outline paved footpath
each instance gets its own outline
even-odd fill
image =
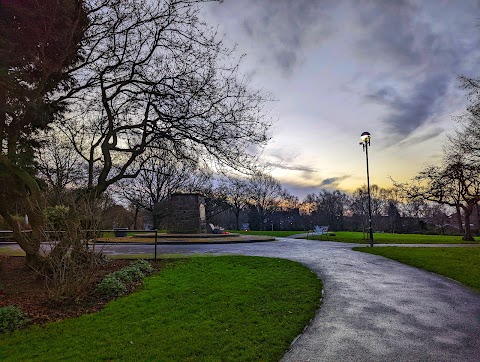
[[[277,242],[225,245],[178,245],[158,246],[158,253],[215,254],[236,254],[278,257],[298,261],[306,265],[324,281],[324,298],[323,303],[312,323],[295,342],[290,350],[283,358],[287,361],[480,361],[480,293],[471,290],[450,279],[412,267],[378,256],[351,251],[353,244],[299,240],[280,238]],[[104,253],[153,253],[153,247],[144,245],[119,245],[106,247]]]

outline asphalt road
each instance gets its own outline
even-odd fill
[[[305,264],[324,281],[324,302],[312,322],[293,344],[291,349],[283,358],[287,361],[480,361],[480,293],[471,290],[450,279],[412,267],[378,256],[352,251],[353,244],[299,240],[281,238],[276,242],[224,245],[158,245],[158,253],[171,254],[175,253],[194,254],[238,254],[286,258]],[[117,245],[103,248],[106,254],[127,253],[153,253],[153,245]]]

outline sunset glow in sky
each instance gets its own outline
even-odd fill
[[[290,191],[301,198],[322,188],[350,191],[366,183],[365,156],[359,143],[362,131],[369,131],[372,136],[370,158],[371,182],[386,187],[393,185],[388,177],[405,182],[426,165],[439,161],[446,136],[456,125],[453,117],[463,114],[467,96],[459,87],[458,76],[480,77],[480,3],[474,0],[390,1],[376,0],[348,1],[326,0],[226,0],[221,3],[202,4],[202,15],[210,25],[218,25],[220,33],[224,33],[227,44],[237,44],[239,53],[246,53],[242,69],[244,74],[251,76],[253,86],[272,92],[276,101],[269,105],[275,124],[272,130],[272,140],[265,152],[265,158],[272,166],[271,173]]]

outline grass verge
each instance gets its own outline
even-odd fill
[[[473,242],[466,242],[462,240],[462,236],[438,235],[410,234],[380,233],[374,233],[374,243],[385,244],[414,244],[418,243],[431,244],[460,244],[464,243],[473,244],[479,244],[479,241]],[[347,232],[343,231],[341,232],[335,232],[335,236],[330,235],[321,237],[322,240],[344,242],[369,244],[369,235],[361,232]],[[320,240],[320,236],[309,236],[310,239]]]
[[[465,285],[480,291],[480,248],[475,247],[435,248],[399,247],[383,247],[375,248],[357,247],[352,249],[354,250],[387,257],[409,265],[440,274],[460,282]]]
[[[149,234],[155,233],[155,230],[128,230],[126,233],[127,237],[128,236],[140,235],[148,233]],[[111,238],[115,237],[114,232],[115,231],[105,231],[101,233],[101,237],[106,238]],[[162,230],[157,230],[158,234],[166,233],[167,231],[164,229],[160,229]]]
[[[237,233],[230,233],[232,234],[214,235],[204,234],[190,235],[186,234],[168,235],[169,236],[159,234],[157,241],[160,244],[174,244],[178,243],[195,244],[233,243],[255,242],[266,241],[275,241],[274,237],[263,234],[261,235],[249,234],[240,235]],[[125,237],[97,238],[96,242],[100,244],[107,243],[105,244],[112,243],[118,244],[127,243],[155,244],[155,237],[144,237],[129,236]]]
[[[232,230],[229,232],[236,233],[246,235],[259,235],[264,236],[283,237],[287,237],[293,235],[307,233],[306,231],[240,231]]]
[[[6,247],[0,247],[0,255],[13,256],[25,256],[25,252],[23,250],[13,249]]]
[[[16,361],[21,360],[49,361],[56,360],[109,360],[122,361],[141,360],[218,361],[222,360],[251,361],[256,360],[275,361],[280,359],[291,343],[313,316],[320,303],[322,284],[314,274],[301,264],[281,259],[235,256],[194,258],[172,261],[161,273],[147,278],[139,291],[110,303],[101,312],[25,330],[2,336],[0,343],[0,360]]]

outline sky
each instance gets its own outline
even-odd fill
[[[252,86],[272,93],[275,100],[267,105],[274,124],[271,130],[272,140],[264,150],[263,159],[270,165],[269,171],[288,191],[302,199],[309,193],[316,192],[323,188],[350,192],[366,183],[366,163],[360,140],[361,132],[371,132],[371,145],[369,149],[370,183],[391,188],[392,180],[406,182],[427,165],[438,163],[442,157],[446,136],[458,125],[454,119],[465,112],[467,97],[458,80],[458,76],[480,77],[480,1],[470,0],[264,0],[225,0],[220,3],[202,4],[202,17],[211,25],[217,25],[227,44],[237,46],[238,53],[246,53],[241,69],[251,80]]]

